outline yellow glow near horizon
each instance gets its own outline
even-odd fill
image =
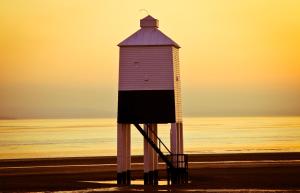
[[[10,98],[17,98],[10,89],[17,87],[33,89],[37,87],[79,88],[103,88],[116,90],[117,86],[118,64],[118,49],[116,45],[139,28],[139,20],[146,15],[139,9],[147,9],[151,15],[160,20],[160,29],[166,34],[181,45],[180,58],[183,86],[183,91],[186,91],[185,99],[193,99],[193,104],[198,100],[191,91],[195,90],[216,89],[222,94],[222,90],[240,90],[251,89],[255,95],[256,90],[276,90],[276,92],[292,92],[282,97],[289,103],[288,98],[300,93],[300,1],[292,0],[283,1],[269,0],[264,1],[252,0],[239,1],[233,0],[191,1],[163,1],[155,0],[149,1],[131,0],[127,1],[117,0],[48,0],[44,1],[34,0],[16,0],[12,1],[0,1],[0,87],[6,89],[5,101],[6,109],[15,108],[6,105],[13,102]],[[53,99],[49,97],[40,103],[53,103]],[[292,108],[298,102],[294,100],[293,104],[286,104]],[[211,100],[206,102],[215,103]]]

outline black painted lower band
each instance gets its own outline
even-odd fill
[[[144,173],[144,185],[158,185],[158,172],[156,169],[155,171],[151,171]]]
[[[123,173],[117,173],[117,184],[120,185],[121,185],[123,181],[122,178],[123,180],[122,174]]]
[[[143,90],[139,91],[119,91],[118,96],[118,123],[171,123],[176,121],[175,113],[175,101],[174,90]]]
[[[131,183],[131,172],[129,169],[128,171],[120,172],[117,173],[117,184],[120,185],[130,185]]]

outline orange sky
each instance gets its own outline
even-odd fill
[[[117,44],[139,28],[139,19],[147,14],[139,9],[147,9],[151,15],[160,20],[160,29],[174,40],[181,45],[180,58],[182,78],[184,114],[187,116],[208,115],[300,115],[300,1],[252,0],[239,1],[235,0],[178,1],[110,0],[16,0],[12,1],[6,0],[0,2],[0,117],[100,117],[115,116],[116,108],[118,61],[118,49]]]

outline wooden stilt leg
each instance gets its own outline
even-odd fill
[[[147,185],[149,184],[149,170],[150,172],[149,163],[149,148],[151,148],[148,143],[146,139],[144,137],[144,184]],[[147,134],[148,136],[149,134],[149,128],[148,124],[144,124],[144,129]]]

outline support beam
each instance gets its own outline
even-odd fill
[[[144,183],[145,185],[149,184],[149,182],[148,175],[150,170],[149,165],[149,154],[148,149],[150,148],[148,143],[146,139],[144,137]],[[147,124],[144,124],[144,130],[148,137],[149,133],[148,129],[149,129]]]
[[[121,185],[129,185],[131,180],[130,172],[131,168],[131,162],[130,137],[130,124],[119,124],[118,122],[117,129],[117,183]]]
[[[154,159],[153,164],[153,181],[154,185],[158,185],[158,179],[159,181],[158,176],[158,155],[154,150],[153,152],[153,161]],[[158,124],[154,124],[153,127],[153,139],[154,143],[158,146],[158,140],[156,136],[158,136],[157,130],[158,132],[157,125]]]
[[[131,129],[130,124],[126,124],[125,128],[126,138],[125,146],[124,148],[126,149],[125,154],[125,162],[126,166],[125,164],[126,180],[126,184],[129,185],[131,184]]]
[[[118,122],[117,127],[117,184],[123,184],[123,175],[124,169],[123,162],[124,162],[123,158],[123,154],[124,154],[122,146],[123,144],[123,133],[122,124],[119,124]]]
[[[175,155],[181,154],[182,155],[184,153],[183,142],[183,128],[182,123],[171,123],[170,139],[171,149],[172,154]],[[186,178],[186,172],[184,169],[185,165],[184,164],[184,157],[180,155],[178,156],[173,157],[173,164],[175,168],[178,168],[176,174],[172,174],[171,181],[175,184],[180,183],[184,183],[184,182]]]
[[[183,154],[184,151],[183,146],[183,128],[182,123],[171,123],[170,140],[171,148],[171,152],[174,154]]]
[[[151,146],[145,138],[144,140],[144,184],[147,185],[147,184],[152,185],[158,184],[157,171],[158,158],[157,154],[153,148]],[[155,135],[157,132],[157,124],[144,124],[144,131],[146,132],[148,137],[156,144],[157,144],[157,139]]]

